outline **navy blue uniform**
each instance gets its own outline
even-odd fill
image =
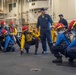
[[[60,19],[59,22],[59,23],[63,23],[61,24],[65,25],[66,28],[68,28],[68,24],[67,20],[63,18],[64,19]]]
[[[56,41],[56,45],[51,48],[52,52],[54,55],[54,56],[58,58],[58,57],[62,57],[61,56],[59,53],[59,52],[64,55],[66,51],[67,46],[71,43],[70,42],[67,38],[64,33],[59,33]]]
[[[67,54],[70,58],[75,59],[76,59],[76,36],[75,38],[67,48]]]
[[[51,44],[49,44],[53,42],[52,41],[50,29],[50,23],[52,25],[53,22],[51,18],[48,14],[45,14],[43,18],[41,14],[38,18],[37,27],[38,29],[40,26],[40,32],[42,44],[43,52],[46,51],[47,51],[46,40],[47,39],[50,49],[51,49]]]

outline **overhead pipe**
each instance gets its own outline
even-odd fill
[[[12,9],[13,10],[14,4],[14,0],[12,0]],[[15,12],[12,11],[12,17],[14,16],[13,13]],[[13,18],[12,19],[13,22]]]
[[[22,16],[23,18],[22,13],[23,10],[22,5],[22,0],[20,0],[21,6],[21,26],[22,24]]]
[[[17,0],[17,19],[19,19],[19,0]]]
[[[2,10],[3,12],[3,0],[1,0],[1,4]]]
[[[7,1],[3,0],[3,8],[4,16],[4,21],[5,19],[5,14],[6,16],[5,12],[5,8],[4,10],[5,6],[5,2]]]
[[[53,11],[54,7],[53,9],[54,5],[54,1],[52,0],[52,19],[54,19],[54,9]]]

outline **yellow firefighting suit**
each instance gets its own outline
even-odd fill
[[[39,43],[39,37],[40,35],[33,32],[25,32],[22,34],[21,41],[21,49],[25,48],[27,53],[29,53],[29,48],[31,45],[35,45],[35,52],[36,54],[38,49]]]

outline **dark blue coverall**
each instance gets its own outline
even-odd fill
[[[3,46],[3,51],[7,52],[11,50],[12,48],[12,51],[16,51],[15,50],[14,46],[13,48],[14,42],[8,34],[6,37],[5,35],[5,41],[0,44]]]
[[[59,33],[57,37],[56,44],[56,45],[51,48],[52,52],[56,58],[58,58],[62,57],[60,54],[60,53],[64,55],[65,55],[66,49],[68,45],[69,47],[70,42],[67,38],[64,33]]]
[[[41,14],[38,18],[37,27],[38,29],[40,26],[40,30],[41,40],[42,44],[43,52],[46,52],[47,51],[47,47],[46,40],[47,38],[48,44],[51,50],[51,46],[52,40],[51,34],[50,23],[52,25],[53,22],[51,17],[47,14],[45,14],[43,18]]]
[[[63,18],[64,19],[60,19],[59,22],[60,23],[64,24],[66,28],[68,28],[68,24],[67,20]]]
[[[67,53],[68,57],[70,57],[72,59],[76,59],[76,36],[75,38],[67,48]]]

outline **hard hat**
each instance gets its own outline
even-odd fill
[[[1,25],[5,25],[5,21],[1,21]]]
[[[14,23],[15,22],[10,22],[9,25],[13,25]]]
[[[7,32],[7,30],[3,29],[2,32],[2,34],[6,34]]]
[[[72,20],[69,24],[69,30],[71,30],[76,24],[76,20]]]
[[[55,27],[55,30],[57,30],[61,28],[65,28],[65,26],[61,23],[57,23]]]
[[[27,30],[28,30],[28,26],[23,26],[22,29],[23,32]]]

